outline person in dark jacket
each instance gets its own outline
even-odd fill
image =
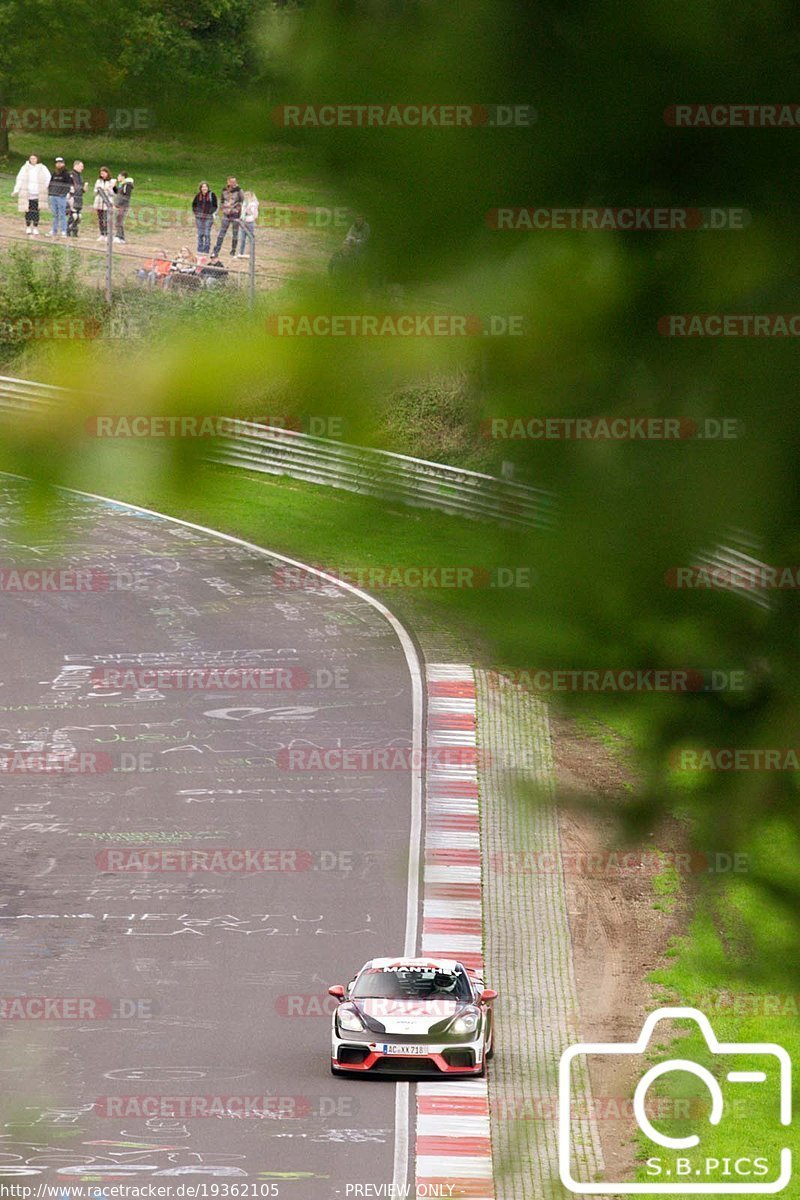
[[[114,243],[125,243],[124,223],[130,207],[130,197],[135,183],[126,171],[120,171],[112,188],[115,212]]]
[[[67,236],[78,238],[78,228],[80,224],[85,191],[88,186],[83,177],[84,163],[80,160],[76,160],[70,173],[71,189],[67,199]]]
[[[55,166],[48,187],[48,196],[50,208],[53,215],[52,230],[47,232],[47,236],[67,236],[67,198],[73,183],[63,158],[59,156],[55,160]]]
[[[217,195],[210,190],[209,185],[206,181],[201,181],[197,193],[192,202],[192,207],[197,229],[197,254],[210,254],[210,247],[211,229],[218,206]]]
[[[222,219],[212,256],[217,258],[223,245],[228,228],[232,226],[232,242],[231,255],[236,255],[242,206],[244,201],[244,194],[235,177],[230,176],[227,180],[226,186],[222,189],[221,198]]]

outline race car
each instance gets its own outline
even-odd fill
[[[405,957],[370,959],[347,986],[333,985],[327,991],[340,1001],[332,1014],[332,1074],[371,1073],[483,1076],[493,1051],[493,1001],[498,993],[484,986],[483,980],[456,960]]]

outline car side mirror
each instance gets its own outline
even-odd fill
[[[490,1002],[496,999],[498,995],[497,991],[490,988],[486,988],[481,993],[478,1000],[482,1003]]]
[[[343,985],[333,985],[328,988],[329,994],[343,1001],[345,994],[345,990]]]

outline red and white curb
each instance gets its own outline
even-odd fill
[[[428,720],[427,745],[431,753],[427,784],[421,954],[458,959],[468,968],[483,974],[483,942],[480,823],[478,793],[476,684],[472,668],[467,665],[427,665]],[[463,1197],[473,1200],[494,1200],[488,1091],[486,1079],[451,1079],[417,1084],[416,1181],[418,1194]],[[463,747],[466,752],[458,755],[458,765],[438,764],[435,751],[444,747]]]

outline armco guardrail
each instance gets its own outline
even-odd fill
[[[697,554],[692,565],[698,568],[705,569],[713,576],[715,589],[728,591],[761,607],[768,608],[772,605],[763,582],[768,570],[767,565],[753,555],[760,549],[758,541],[750,534],[740,529],[731,529],[726,534],[726,543],[711,550]]]
[[[355,446],[280,428],[235,421],[235,435],[218,439],[207,458],[222,465],[330,486],[399,503],[527,529],[551,529],[555,520],[556,497],[550,492],[476,472],[389,452]],[[0,377],[0,411],[21,413],[43,411],[53,406],[68,392],[64,389],[9,377]]]
[[[384,451],[358,447],[292,431],[252,425],[233,437],[225,439],[210,459],[231,466],[323,484],[412,506],[433,509],[470,518],[530,528],[550,528],[554,523],[556,499],[552,493],[480,473]]]
[[[282,476],[377,497],[393,502],[528,529],[550,529],[556,524],[557,496],[553,493],[480,473],[384,451],[362,448],[285,429],[235,421],[237,435],[219,439],[208,456],[209,461],[244,470]],[[716,572],[715,585],[767,609],[772,604],[764,588],[751,583],[768,569],[756,556],[759,543],[746,531],[730,529],[724,544],[696,554],[692,565]],[[69,390],[0,375],[0,412],[33,414],[51,409]]]

